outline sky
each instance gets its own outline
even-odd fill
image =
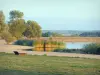
[[[12,10],[18,10],[24,13],[24,19],[27,20],[32,20],[37,21],[44,31],[45,30],[100,30],[100,0],[0,0],[0,11],[1,9],[4,13],[6,17],[6,21],[10,20],[9,19],[9,12]]]

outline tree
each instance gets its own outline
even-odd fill
[[[1,38],[5,40],[7,43],[8,44],[16,39],[13,37],[12,36],[9,32],[2,32],[1,34]]]
[[[43,38],[44,37],[48,37],[52,36],[52,32],[44,32],[46,33],[42,33]]]
[[[18,19],[23,18],[24,15],[23,12],[21,12],[17,10],[12,10],[12,12],[11,10],[9,14],[10,16],[10,20],[14,20]]]
[[[2,11],[0,11],[0,33],[2,33],[5,29],[5,17]]]
[[[42,32],[41,29],[40,25],[35,21],[32,21],[28,20],[27,23],[27,27],[24,33],[23,32],[24,36],[25,36],[29,38],[36,37],[40,37],[42,33],[40,32]]]
[[[15,20],[11,23],[10,23],[9,27],[9,31],[12,35],[12,36],[17,38],[17,39],[21,37],[23,32],[25,31],[25,21],[22,19],[17,19],[19,20]]]
[[[25,21],[26,20],[22,19],[24,15],[23,12],[21,12],[17,10],[12,10],[11,12],[10,10],[10,14],[9,12],[10,16],[9,28],[9,32],[13,35],[12,36],[17,38],[17,39],[21,37],[23,32],[25,31]]]

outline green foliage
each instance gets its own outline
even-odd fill
[[[12,35],[8,32],[4,32],[1,34],[1,38],[5,40],[8,44],[13,41],[15,40],[15,38],[11,36]]]
[[[34,46],[38,44],[36,40],[32,43],[32,46]]]
[[[83,50],[84,48],[84,53],[91,54],[100,54],[100,44],[92,43],[90,44],[84,45]]]
[[[46,37],[62,37],[63,35],[58,33],[52,32],[46,32],[41,34],[43,35],[41,36]]]
[[[0,11],[0,33],[2,33],[5,29],[5,24],[6,26],[5,21],[5,17],[2,11]]]
[[[28,46],[32,46],[34,42],[33,40],[18,40],[13,44],[19,45]]]
[[[28,20],[26,24],[25,21],[23,18],[24,15],[23,12],[21,12],[17,10],[12,10],[12,12],[11,10],[9,14],[10,16],[10,21],[9,21],[7,26],[5,23],[5,17],[2,11],[0,11],[0,34],[5,31],[6,32],[10,32],[12,36],[17,38],[18,39],[22,37],[23,36],[25,36],[29,38],[38,37],[40,37],[42,32],[41,28],[39,24],[37,22]]]
[[[65,57],[49,56],[44,56],[34,55],[18,56],[13,55],[15,54],[0,53],[0,74],[3,75],[100,75],[100,60],[98,59],[89,59],[85,58],[71,57]]]
[[[24,13],[17,10],[12,10],[12,12],[11,10],[9,14],[10,16],[9,27],[9,31],[12,35],[12,36],[17,38],[17,39],[21,37],[23,32],[24,32],[26,27],[25,26],[25,20],[23,19],[22,18],[24,14],[22,14]]]
[[[29,38],[38,37],[42,36],[41,35],[41,31],[42,33],[41,28],[40,26],[37,22],[28,20],[27,23],[26,29],[24,33],[23,32],[24,36],[25,36]]]
[[[18,20],[13,20],[9,25],[9,31],[12,35],[12,36],[17,38],[17,39],[21,37],[23,32],[24,32],[26,28],[25,27],[25,21],[22,19],[16,19]]]
[[[7,39],[5,38],[11,37],[11,34],[7,32],[3,32],[1,35],[2,40],[3,39]]]
[[[5,17],[3,11],[0,11],[0,21],[4,21],[3,22],[5,21]]]
[[[42,33],[42,37],[48,37],[52,36],[52,33],[50,32],[44,32],[46,33]]]
[[[12,37],[7,37],[9,38],[5,39],[8,44],[11,42],[12,42],[16,39]]]
[[[11,10],[9,14],[10,16],[10,20],[15,20],[23,17],[24,14],[22,14],[24,13],[17,10],[12,10],[12,12]]]

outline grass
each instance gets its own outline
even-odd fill
[[[29,55],[21,56],[17,56],[13,54],[0,53],[0,75],[100,75],[100,60],[98,59],[94,59],[78,58],[65,57],[49,56],[44,56],[46,55],[41,56],[35,55],[36,56]]]

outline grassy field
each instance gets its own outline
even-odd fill
[[[45,56],[41,56],[33,55],[35,56],[30,55],[22,56],[17,56],[13,54],[10,54],[0,53],[0,75],[100,75],[100,60],[98,59],[93,59],[79,58],[63,57],[49,56],[43,55]]]

